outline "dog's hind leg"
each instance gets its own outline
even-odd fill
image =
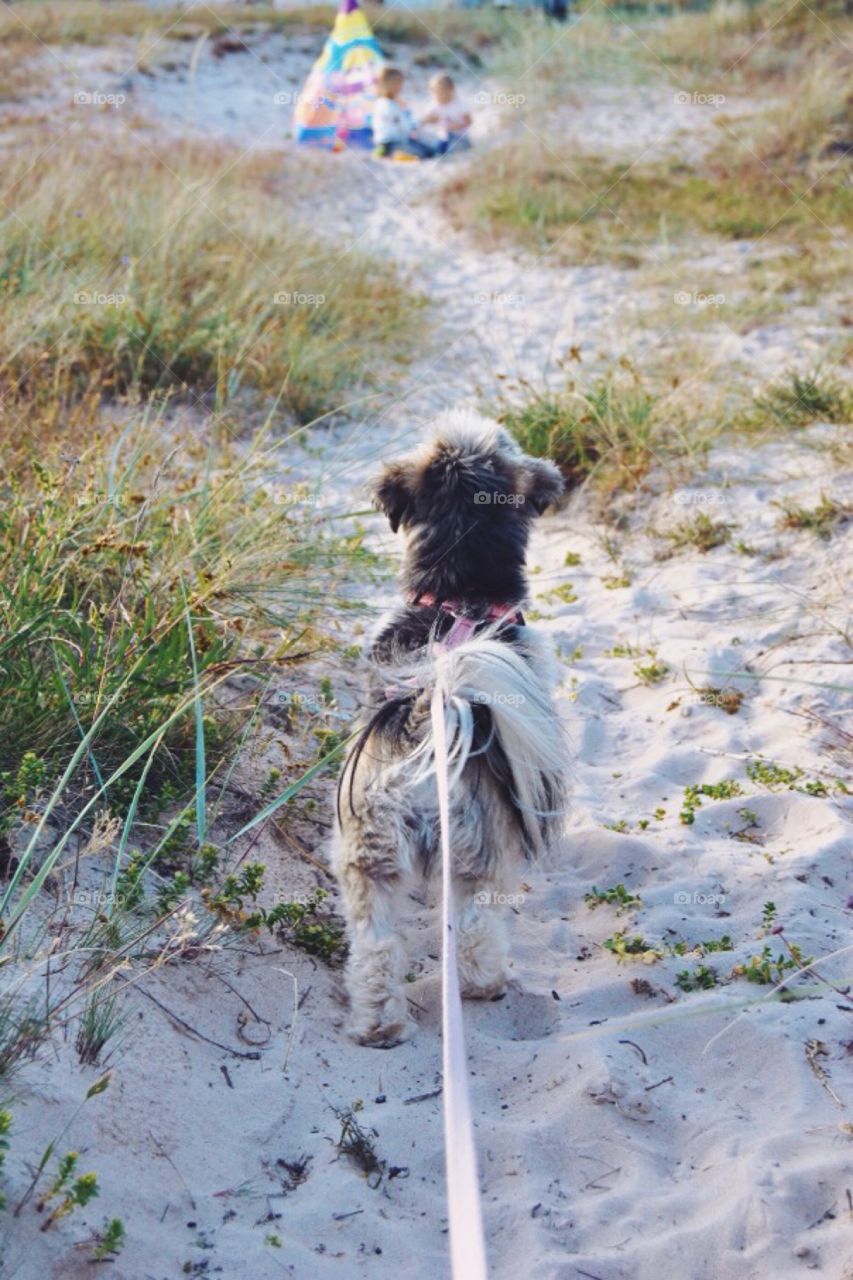
[[[350,949],[345,978],[350,1004],[348,1031],[361,1044],[388,1049],[406,1039],[414,1032],[414,1024],[408,1013],[404,984],[405,958],[400,938],[397,905],[403,879],[395,851],[371,847],[367,853],[362,838],[356,844],[341,834],[336,852],[336,869],[344,900]]]
[[[495,880],[455,875],[454,880],[454,896],[456,909],[458,970],[461,994],[465,998],[494,999],[505,994],[508,976],[507,962],[508,950],[497,886]]]

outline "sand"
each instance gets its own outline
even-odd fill
[[[850,740],[840,732],[848,702],[850,525],[827,545],[811,533],[779,530],[779,502],[851,497],[830,450],[838,431],[820,423],[785,444],[719,446],[693,475],[658,465],[616,533],[584,492],[538,524],[531,553],[534,609],[565,663],[560,705],[573,743],[573,801],[564,844],[549,866],[526,870],[507,905],[513,952],[513,985],[505,1000],[465,1011],[489,1260],[495,1279],[758,1280],[816,1272],[832,1280],[850,1276],[852,1011],[851,946],[850,807],[834,781],[850,771]],[[342,1033],[338,975],[301,953],[262,939],[220,944],[147,975],[139,985],[195,1033],[143,995],[134,996],[107,1092],[86,1103],[65,1139],[99,1175],[101,1198],[47,1236],[11,1218],[3,1274],[29,1280],[92,1275],[86,1252],[73,1245],[113,1214],[125,1220],[129,1242],[108,1273],[117,1280],[169,1280],[181,1274],[259,1280],[448,1275],[440,1088],[438,942],[434,911],[413,898],[407,929],[417,1038],[388,1053],[356,1047]],[[320,220],[401,264],[438,313],[437,340],[369,410],[312,437],[310,455],[283,450],[280,476],[320,477],[330,510],[350,510],[378,459],[418,439],[441,407],[495,395],[495,375],[541,377],[577,341],[593,363],[629,343],[637,307],[629,274],[610,267],[566,267],[478,247],[448,227],[431,198],[442,171],[345,157],[334,163],[339,194]],[[17,1185],[102,1071],[80,1067],[69,1042],[29,1066],[20,1080],[11,1175]],[[721,325],[703,335],[715,359],[743,362],[757,382],[820,353],[827,319],[807,312],[742,336]],[[195,108],[216,136],[260,138],[257,75],[251,53],[199,68]],[[733,972],[768,946],[786,956],[785,941],[761,929],[767,901],[786,940],[816,961],[814,971],[790,982],[785,999]],[[276,894],[298,896],[329,879],[265,832],[251,855],[272,864]],[[134,105],[169,131],[183,111],[180,73],[133,80]],[[673,551],[665,532],[702,509],[737,526],[731,545]],[[384,1166],[375,1186],[337,1149],[342,1110],[354,1107]],[[626,147],[633,114],[609,91],[588,104],[590,126]],[[688,786],[737,781],[741,795],[703,799],[690,826],[679,820]],[[769,761],[797,772],[793,788],[749,779],[748,762]],[[640,905],[589,907],[584,896],[622,883]],[[343,723],[354,701],[353,671],[330,665]],[[604,943],[619,932],[644,938],[647,954],[619,959]],[[324,786],[311,856],[324,860],[331,790]],[[717,986],[685,992],[675,980],[703,964],[716,972]],[[745,695],[734,715],[701,689],[731,687]],[[364,591],[377,616],[395,591],[391,578]],[[714,269],[737,265],[750,247],[715,247]],[[297,84],[311,56],[307,48],[278,68]],[[727,935],[733,950],[692,955],[694,945]],[[374,547],[395,557],[396,541],[376,520]],[[498,114],[483,110],[478,145],[500,127]],[[643,683],[636,666],[667,664],[657,683]],[[286,1166],[308,1157],[306,1181],[296,1186]],[[570,581],[577,599],[546,598]]]

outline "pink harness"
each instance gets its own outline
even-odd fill
[[[455,621],[446,636],[440,641],[435,641],[434,646],[437,651],[442,652],[455,648],[472,637],[477,627],[484,622],[497,622],[505,619],[514,624],[519,625],[523,624],[523,618],[517,607],[511,604],[492,604],[482,618],[473,618],[464,614],[460,602],[453,600],[438,600],[431,593],[411,594],[407,597],[410,604],[417,605],[435,606],[451,614]]]

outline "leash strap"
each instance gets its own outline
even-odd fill
[[[433,693],[431,711],[434,740],[441,844],[442,880],[442,1030],[444,1127],[451,1268],[453,1280],[487,1280],[486,1258],[469,1091],[462,1011],[458,980],[451,869],[448,764],[444,695],[440,682]]]

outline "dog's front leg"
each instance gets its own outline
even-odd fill
[[[338,860],[338,875],[344,898],[350,948],[346,971],[346,984],[350,1002],[348,1031],[359,1043],[380,1048],[390,1048],[410,1037],[414,1030],[414,1023],[409,1017],[404,986],[404,956],[395,906],[400,890],[400,875],[388,871],[358,850],[342,845]]]
[[[497,885],[494,881],[458,875],[453,877],[457,928],[457,953],[460,988],[463,997],[481,999],[495,999],[505,993],[508,979],[507,959],[508,955],[507,943]]]

